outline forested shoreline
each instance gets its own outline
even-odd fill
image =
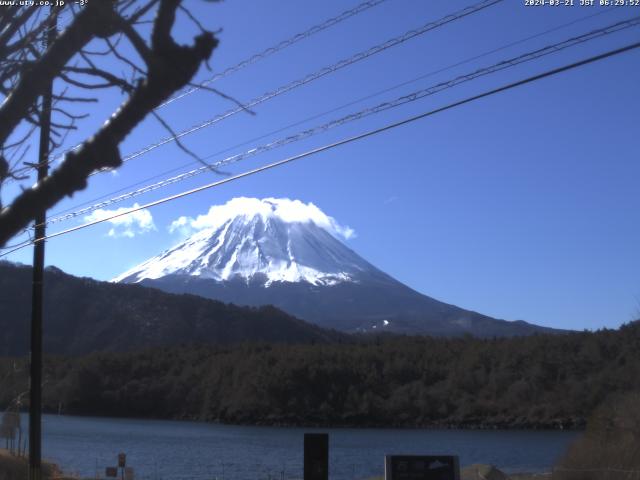
[[[617,330],[499,339],[404,337],[395,336],[358,339],[344,343],[300,345],[247,344],[227,347],[189,346],[150,349],[126,353],[96,353],[81,357],[48,357],[45,362],[44,410],[66,414],[200,420],[225,423],[267,425],[376,426],[467,428],[582,428],[591,412],[611,394],[635,391],[640,388],[640,323],[634,322]],[[0,360],[0,378],[4,378],[0,394],[2,408],[27,388],[26,358]]]

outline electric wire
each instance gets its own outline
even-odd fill
[[[617,7],[610,8],[593,13],[577,19],[551,28],[468,58],[403,82],[354,100],[347,103],[284,126],[261,135],[203,157],[204,160],[223,154],[240,147],[247,145],[329,114],[370,99],[443,72],[515,46],[590,19],[614,11]],[[93,199],[54,213],[52,217],[57,217],[80,208],[109,198],[150,181],[169,175],[182,169],[198,163],[192,161],[162,172]]]
[[[482,0],[482,1],[439,19],[425,24],[415,29],[410,30],[399,36],[348,57],[333,64],[257,97],[240,107],[233,108],[175,134],[163,138],[123,157],[121,162],[125,163],[141,156],[159,147],[216,124],[230,117],[309,83],[393,47],[440,27],[478,12],[505,0]],[[111,169],[101,169],[91,173],[94,175]]]
[[[195,86],[169,99],[157,107],[156,111],[205,87],[210,84],[257,62],[267,57],[293,45],[301,41],[359,14],[360,14],[388,0],[369,0],[359,4],[352,8],[347,10],[336,16],[330,18],[319,24],[313,26],[306,30],[286,39],[251,56],[228,68]],[[82,144],[82,142],[51,157],[50,162],[63,157],[68,153],[78,149]]]
[[[254,147],[244,152],[229,156],[210,165],[216,169],[277,148],[302,140],[348,123],[410,103],[480,77],[495,73],[566,49],[622,30],[640,25],[640,16],[637,16],[551,45],[528,52],[437,84],[399,97],[394,100],[382,103],[325,123],[283,138],[278,139],[263,145]],[[94,211],[185,180],[210,171],[210,166],[203,166],[123,194],[78,210],[62,215],[48,219],[45,224],[56,223],[74,218]]]
[[[586,58],[576,62],[552,69],[484,92],[396,122],[310,150],[248,171],[163,198],[138,207],[134,207],[123,212],[89,222],[39,238],[35,239],[16,249],[0,254],[0,258],[8,255],[26,246],[64,235],[138,211],[162,204],[243,178],[257,174],[334,148],[370,137],[384,132],[461,106],[503,92],[605,59],[614,56],[640,48],[640,41],[607,52]]]
[[[158,108],[162,108],[195,92],[202,89],[208,85],[259,61],[292,45],[343,21],[382,3],[387,0],[371,0],[362,3],[351,9],[344,11],[339,15],[328,19],[323,22],[312,27],[260,52],[255,54],[233,66],[229,67],[197,85],[175,96],[161,104]]]

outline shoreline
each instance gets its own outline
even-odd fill
[[[43,410],[42,414],[57,416],[62,416],[84,418],[98,418],[105,419],[110,418],[128,420],[168,421],[187,422],[225,426],[254,427],[283,428],[302,428],[357,429],[434,430],[498,431],[553,431],[584,432],[586,422],[567,422],[539,423],[517,422],[487,422],[483,423],[443,422],[418,423],[414,424],[402,423],[393,424],[370,422],[342,423],[303,421],[285,421],[262,419],[257,419],[253,421],[241,421],[229,422],[218,419],[203,418],[187,415],[172,417],[133,416],[93,413],[72,413]],[[26,410],[21,414],[29,414]]]
[[[120,432],[138,432],[136,446],[150,438],[160,438],[158,443],[151,442],[151,447],[136,452],[138,463],[144,465],[143,459],[156,454],[155,448],[166,443],[165,438],[185,437],[185,445],[199,445],[200,438],[208,438],[207,450],[229,458],[229,467],[243,464],[241,456],[235,456],[236,447],[243,445],[243,439],[267,439],[266,446],[272,443],[269,439],[287,439],[282,444],[287,447],[287,454],[274,450],[286,460],[289,450],[301,447],[303,429],[283,429],[279,431],[263,425],[264,429],[247,425],[243,426],[214,424],[183,419],[161,420],[147,418],[99,417],[46,414],[43,418],[44,424],[50,425],[43,430],[56,434],[50,439],[59,438],[62,432],[67,437],[74,432],[82,432],[98,439],[96,445],[101,445],[101,466],[104,462],[104,449],[114,452],[131,450],[120,445],[122,440]],[[494,454],[495,448],[483,448],[477,453],[470,452],[466,446],[477,442],[477,447],[484,445],[501,445],[508,450],[521,440],[528,445],[558,445],[557,454],[579,435],[571,432],[520,430],[524,433],[494,430],[484,433],[461,430],[449,434],[444,430],[433,429],[427,430],[387,430],[325,430],[336,442],[336,448],[348,448],[352,439],[382,438],[382,444],[377,440],[370,445],[384,445],[374,458],[379,462],[382,454],[388,453],[399,446],[411,450],[416,440],[428,446],[447,438],[450,454],[460,454],[461,467],[469,466],[474,462],[494,467],[509,475],[510,480],[528,480],[549,478],[548,474],[554,463],[555,454],[550,456],[546,454],[532,456],[528,453],[506,454]],[[84,475],[92,472],[92,466],[74,463],[79,450],[69,450],[66,445],[56,444],[56,448],[49,452],[49,457],[60,466],[63,472],[79,471]],[[259,459],[264,452],[262,444],[249,451]],[[227,449],[227,442],[218,439],[238,439]],[[368,463],[369,459],[364,451],[360,454]],[[216,465],[210,464],[207,468],[217,469]],[[194,460],[186,454],[185,461]],[[428,447],[423,453],[433,453]],[[362,478],[367,478],[365,467]],[[94,451],[92,446],[85,453]],[[318,431],[309,427],[309,431]],[[104,437],[98,432],[105,432]]]
[[[460,470],[461,474],[461,479],[478,478],[476,472],[481,473],[490,473],[499,472],[499,474],[504,475],[510,480],[538,480],[551,479],[552,472],[520,472],[508,473],[503,471],[500,467],[488,464],[472,464],[470,465],[461,466]],[[0,477],[10,480],[18,480],[26,473],[27,468],[28,457],[24,456],[17,456],[11,453],[6,449],[0,447]],[[57,463],[51,461],[43,460],[43,480],[47,479],[56,480],[69,480],[90,477],[77,477],[72,475],[66,474],[64,469]],[[374,477],[368,480],[377,480],[378,477]]]

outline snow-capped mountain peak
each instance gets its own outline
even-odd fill
[[[207,214],[194,218],[181,217],[171,225],[175,229],[190,229],[199,231],[178,245],[148,260],[115,278],[116,282],[139,282],[145,279],[156,279],[174,274],[224,281],[240,278],[246,281],[262,281],[266,287],[275,282],[307,282],[314,285],[329,285],[349,281],[357,281],[358,276],[364,272],[377,270],[343,244],[338,238],[350,238],[354,231],[341,225],[314,205],[295,200],[269,198],[265,199],[245,198],[235,198],[223,205],[213,206]]]
[[[135,283],[177,294],[188,293],[239,305],[272,305],[300,319],[325,327],[350,332],[396,332],[408,334],[457,335],[468,333],[485,337],[523,335],[548,330],[525,322],[507,322],[444,303],[415,291],[368,263],[339,240],[353,235],[353,231],[340,225],[314,205],[287,199],[266,199],[236,198],[223,205],[211,207],[208,213],[195,218],[181,217],[173,223],[172,228],[197,232],[174,247],[146,261],[115,279],[120,282]]]

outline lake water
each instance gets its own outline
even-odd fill
[[[57,463],[68,472],[95,479],[97,471],[104,475],[104,467],[115,465],[118,452],[127,453],[127,464],[135,468],[136,479],[161,480],[241,480],[302,478],[303,436],[304,432],[327,432],[330,436],[330,478],[338,480],[360,479],[383,474],[383,459],[385,454],[458,454],[462,465],[477,463],[493,464],[507,471],[547,471],[578,434],[564,431],[497,431],[374,429],[318,429],[229,426],[191,422],[101,418],[43,415],[43,456]],[[28,425],[25,415],[23,425]]]

